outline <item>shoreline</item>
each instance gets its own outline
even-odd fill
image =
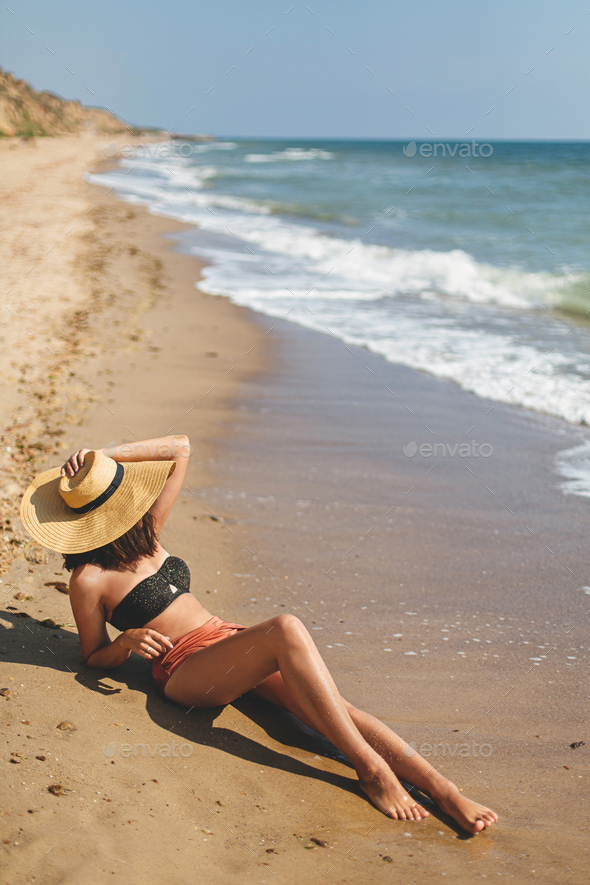
[[[45,583],[63,580],[60,558],[53,554],[29,576],[26,560],[15,560],[7,575],[34,600],[21,599],[2,614],[4,669],[12,694],[4,703],[2,725],[8,753],[21,752],[21,763],[4,765],[11,812],[3,818],[8,877],[45,882],[101,882],[123,873],[130,882],[146,877],[157,863],[166,864],[168,881],[182,883],[195,864],[211,883],[317,879],[332,868],[336,882],[391,881],[390,857],[407,882],[446,873],[459,883],[499,872],[518,883],[532,871],[552,876],[568,863],[580,883],[587,868],[580,825],[569,822],[571,797],[579,808],[588,774],[583,748],[571,751],[564,739],[579,740],[583,720],[568,711],[585,701],[569,680],[529,695],[521,682],[515,709],[488,720],[481,702],[508,692],[526,649],[513,656],[495,624],[494,648],[504,656],[499,667],[471,654],[461,662],[458,652],[484,617],[507,618],[521,640],[538,581],[563,595],[555,617],[569,626],[581,594],[564,595],[570,585],[538,566],[536,548],[525,548],[526,528],[501,525],[502,557],[494,545],[495,523],[475,495],[462,459],[449,460],[424,483],[425,465],[400,453],[426,422],[449,444],[488,408],[486,402],[454,386],[356,348],[363,360],[352,361],[343,343],[281,321],[269,336],[274,320],[193,288],[200,262],[173,249],[174,232],[186,227],[84,185],[98,207],[99,280],[115,301],[97,316],[93,336],[112,339],[73,369],[93,391],[81,427],[67,425],[63,451],[87,439],[103,445],[124,429],[138,438],[166,433],[179,419],[195,447],[186,487],[163,533],[163,544],[186,557],[194,577],[193,593],[218,595],[214,613],[251,624],[296,604],[345,696],[379,716],[421,747],[433,732],[437,743],[491,743],[495,754],[461,763],[455,755],[437,767],[502,815],[492,830],[469,840],[437,812],[420,825],[389,821],[362,798],[351,772],[322,741],[264,702],[246,697],[223,709],[188,712],[159,698],[146,663],[135,659],[113,672],[88,671],[81,663],[67,598]],[[548,443],[541,430],[558,422],[497,403],[486,431],[499,457],[477,463],[485,469],[478,478],[516,510],[512,497],[538,521],[533,526],[550,546],[557,522],[555,552],[584,573],[585,501],[557,500],[541,486]],[[162,746],[172,733],[192,750],[191,756],[104,756],[110,744]],[[461,621],[449,653],[433,647],[433,634]],[[367,383],[375,377],[399,395],[385,398]],[[312,610],[306,611],[300,596],[314,583]],[[506,588],[503,597],[484,602],[494,583]],[[407,656],[426,638],[433,652]],[[377,689],[368,668],[396,691]],[[42,625],[39,614],[66,625],[58,629]],[[47,792],[52,780],[64,786],[64,796]],[[473,594],[482,566],[490,576]],[[327,627],[344,635],[320,641]],[[355,572],[344,558],[353,544]],[[463,767],[477,763],[473,781]],[[79,859],[80,844],[94,848]],[[406,499],[412,483],[420,497]],[[401,587],[390,591],[392,573]],[[546,816],[548,797],[556,815]]]
[[[587,326],[571,323],[556,308],[583,306],[583,280],[554,265],[553,249],[538,248],[527,232],[503,239],[507,231],[493,212],[470,220],[482,235],[466,242],[466,215],[441,226],[446,200],[460,199],[467,214],[474,211],[469,183],[455,165],[431,198],[411,192],[412,205],[382,214],[381,195],[364,161],[379,169],[386,155],[396,177],[411,172],[404,159],[388,153],[340,149],[291,155],[287,139],[274,150],[262,143],[237,141],[198,159],[137,158],[102,177],[126,199],[198,225],[186,234],[186,246],[213,260],[204,272],[209,291],[227,295],[235,302],[278,318],[286,316],[322,333],[327,328],[350,346],[363,346],[393,361],[451,380],[480,395],[558,416],[575,425],[590,424]],[[558,181],[560,167],[574,158],[554,151],[527,159],[538,174],[544,157]],[[555,188],[541,177],[531,193],[525,184],[529,212],[537,205],[534,192],[549,199]],[[510,151],[489,171],[500,184],[503,171],[525,158]],[[334,174],[347,191],[340,200],[333,191]],[[299,193],[293,171],[306,179],[305,193]],[[192,197],[184,186],[194,180],[198,185]],[[562,248],[578,250],[567,236]],[[307,162],[293,165],[295,157]]]
[[[210,504],[233,521],[236,550],[243,549],[241,572],[256,576],[255,592],[230,614],[245,623],[270,617],[283,603],[305,622],[345,697],[382,719],[407,740],[425,748],[428,758],[471,797],[499,811],[501,820],[485,835],[489,842],[471,845],[472,874],[525,877],[527,855],[541,876],[577,857],[575,881],[583,881],[588,868],[581,825],[561,822],[566,804],[584,807],[589,765],[576,743],[585,739],[588,707],[584,678],[588,609],[584,588],[589,515],[585,499],[561,494],[549,471],[553,455],[575,431],[556,419],[484,400],[449,383],[390,363],[357,347],[352,351],[339,341],[279,320],[275,331],[281,343],[273,370],[247,382],[243,410],[219,457],[220,484]],[[492,444],[493,457],[433,459],[403,454],[409,440],[433,439],[452,447],[473,427],[478,439]],[[448,870],[461,859],[441,841],[439,849],[429,846],[420,870]],[[392,835],[367,815],[364,845]],[[420,831],[425,846],[447,826],[431,818]],[[330,818],[342,828],[348,817],[334,809]],[[550,848],[546,860],[534,851],[539,841]],[[456,882],[470,881],[465,869],[452,871]],[[560,811],[547,816],[547,800]],[[245,596],[253,580],[240,582]]]

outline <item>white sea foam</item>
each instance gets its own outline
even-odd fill
[[[288,221],[276,215],[264,218],[251,216],[270,216],[273,208],[272,201],[259,201],[202,190],[205,183],[219,173],[215,166],[194,166],[179,158],[165,163],[144,158],[131,158],[121,163],[126,170],[136,169],[151,172],[149,176],[122,174],[116,170],[100,176],[88,176],[89,180],[115,187],[123,197],[140,197],[148,202],[153,212],[175,216],[182,211],[182,219],[212,231],[232,234],[261,249],[273,264],[273,273],[296,264],[302,282],[298,288],[307,290],[314,285],[321,290],[338,292],[333,296],[356,300],[367,300],[402,294],[428,298],[444,296],[479,303],[494,303],[514,308],[549,307],[557,303],[570,282],[568,274],[526,273],[498,268],[478,262],[465,252],[458,249],[446,252],[396,249],[364,242],[360,239],[346,240],[321,234],[313,227]],[[211,214],[211,206],[230,210],[229,214]],[[322,279],[330,275],[329,285]]]
[[[580,444],[560,452],[556,457],[555,464],[557,472],[563,479],[559,486],[565,494],[572,494],[590,498],[590,441],[585,441]]]
[[[85,176],[86,180],[100,185],[114,188],[120,196],[129,201],[148,205],[152,213],[175,218],[205,227],[206,215],[212,206],[254,215],[271,213],[271,206],[258,201],[203,190],[204,182],[218,174],[215,166],[183,166],[181,161],[175,160],[173,166],[170,160],[167,165],[173,167],[155,176],[151,174],[138,174],[137,169],[149,173],[153,171],[153,162],[148,160],[140,161],[134,160],[123,161],[129,169],[135,172],[132,178],[125,178],[117,171],[97,175],[89,174]]]
[[[368,310],[359,299],[346,301],[339,292],[317,291],[315,300],[294,289],[292,297],[277,288],[265,289],[244,285],[243,264],[241,275],[235,263],[224,261],[204,269],[204,288],[212,293],[229,295],[234,301],[276,317],[285,317],[309,328],[333,334],[349,344],[364,347],[385,357],[388,361],[419,369],[455,382],[480,396],[558,416],[574,423],[590,423],[590,380],[569,370],[572,358],[555,351],[544,353],[534,346],[515,342],[511,336],[483,330],[462,328],[425,311],[408,311],[406,303],[397,310],[388,302],[373,303]]]
[[[137,181],[150,182],[154,196],[158,197],[169,193],[171,188],[176,188],[188,185],[198,188],[203,187],[203,182],[215,177],[219,172],[214,165],[193,166],[183,158],[171,158],[167,160],[156,178],[153,174],[154,163],[151,159],[140,157],[122,160],[120,165],[126,170],[135,172],[133,179],[133,190],[135,192]],[[113,181],[121,181],[115,171],[112,175]],[[139,172],[145,172],[146,176],[141,176]]]
[[[219,150],[224,151],[234,150],[237,146],[237,143],[229,141],[227,142],[212,141],[202,143],[190,142],[193,147],[193,152],[203,152]]]
[[[244,158],[246,162],[253,163],[257,163],[287,161],[297,161],[317,159],[332,159],[334,155],[333,153],[317,148],[306,149],[298,147],[293,147],[278,151],[274,151],[268,154],[258,153],[247,154]]]
[[[238,143],[234,142],[205,141],[203,142],[192,141],[190,136],[186,139],[177,137],[170,142],[161,143],[167,145],[190,145],[192,154],[203,153],[214,151],[228,151],[236,149]]]
[[[121,168],[88,179],[113,188],[128,201],[146,203],[152,212],[197,224],[201,230],[216,234],[215,244],[199,245],[198,252],[214,263],[204,269],[206,289],[272,316],[283,317],[374,351],[393,361],[446,378],[483,397],[520,405],[572,421],[590,423],[590,358],[583,354],[535,345],[535,335],[516,335],[514,323],[502,321],[490,326],[474,322],[468,311],[483,310],[482,305],[497,305],[500,311],[550,307],[558,301],[570,282],[567,274],[525,273],[484,265],[462,250],[447,251],[398,249],[325,235],[313,227],[288,221],[272,212],[273,204],[216,192],[209,187],[217,175],[216,166],[197,166],[178,159],[166,162],[132,158]]]
[[[336,296],[356,300],[378,299],[384,296],[413,295],[426,298],[444,296],[479,303],[493,303],[518,308],[552,305],[568,282],[565,275],[542,273],[519,273],[479,263],[463,251],[437,252],[429,250],[403,250],[365,243],[359,239],[345,240],[320,234],[313,228],[285,221],[275,216],[264,220],[239,217],[231,218],[231,229],[234,234],[262,250],[272,263],[272,272],[296,262],[304,281],[299,288],[314,286],[323,292],[338,291]],[[208,218],[205,227],[223,232],[225,221],[218,224]]]

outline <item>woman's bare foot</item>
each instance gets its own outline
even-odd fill
[[[359,777],[359,783],[361,788],[368,796],[378,809],[393,819],[417,821],[428,817],[429,813],[406,792],[395,775],[387,766],[369,779],[363,779]]]
[[[445,779],[444,784],[429,794],[439,807],[469,833],[475,834],[490,826],[498,820],[498,815],[490,809],[463,796],[458,789],[455,784]]]

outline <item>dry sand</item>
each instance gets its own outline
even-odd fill
[[[61,404],[56,389],[72,377],[66,366],[78,349],[77,335],[92,297],[92,281],[80,270],[79,263],[94,228],[86,213],[90,207],[82,176],[96,155],[97,145],[90,139],[49,139],[39,142],[33,140],[3,139],[0,143],[0,202],[0,264],[2,276],[2,298],[0,316],[0,408],[2,443],[0,450],[0,528],[15,514],[15,504],[26,479],[23,472],[30,458],[55,450],[54,442],[60,434]],[[23,539],[13,536],[0,545],[0,563],[5,566]]]
[[[13,510],[29,473],[58,462],[75,448],[178,432],[188,433],[195,448],[185,488],[162,536],[167,549],[186,558],[193,574],[193,591],[213,612],[249,625],[287,604],[288,593],[270,595],[263,606],[261,572],[272,564],[277,582],[306,581],[321,564],[336,536],[321,529],[336,510],[309,516],[315,541],[304,535],[290,502],[314,487],[314,463],[278,464],[277,448],[286,441],[263,413],[283,406],[272,386],[277,365],[285,374],[285,353],[303,355],[272,322],[194,289],[199,263],[172,250],[162,234],[182,227],[105,196],[103,189],[81,183],[81,174],[96,163],[99,141],[53,138],[31,145],[0,145],[12,178],[2,185],[5,262],[15,286],[5,303],[13,312],[4,324],[2,424],[8,430],[2,449],[4,517],[12,521],[5,556],[17,556],[2,577],[2,685],[10,694],[0,698],[3,751],[0,763],[2,865],[5,882],[82,883],[139,882],[155,875],[172,885],[202,880],[212,883],[285,882],[430,882],[442,876],[459,884],[499,874],[516,882],[587,881],[581,803],[588,770],[571,749],[567,767],[540,743],[531,756],[529,727],[520,727],[517,713],[494,737],[500,748],[473,776],[475,797],[492,805],[516,803],[516,813],[498,806],[502,819],[492,832],[465,838],[441,814],[412,826],[387,820],[359,794],[352,771],[322,742],[272,706],[247,697],[223,709],[189,712],[158,697],[147,664],[136,658],[114,672],[91,671],[83,667],[59,558],[26,544]],[[352,660],[325,653],[338,683],[375,713],[409,727],[410,714],[389,710],[366,685]],[[407,656],[399,667],[405,691],[415,690],[420,714],[444,677],[460,672],[444,656],[414,678]],[[294,389],[291,416],[300,422],[301,444],[310,430],[321,465],[329,453],[312,410],[301,414],[301,388]],[[476,667],[474,686],[463,671],[461,696],[480,701],[486,690],[485,672]],[[356,603],[354,624],[378,627]],[[273,487],[288,489],[288,506],[267,496]],[[410,543],[412,514],[405,514],[401,543]],[[383,664],[359,655],[359,666],[382,672]],[[365,596],[375,576],[360,569]],[[254,565],[245,545],[266,552]],[[404,640],[418,640],[420,627],[408,626]],[[449,723],[429,720],[442,736]],[[466,732],[468,715],[463,712],[456,726]],[[553,741],[558,730],[554,722],[547,731]],[[546,799],[534,785],[552,789]],[[565,725],[580,725],[574,712]],[[291,375],[309,387],[313,379]],[[339,532],[343,538],[357,516]]]

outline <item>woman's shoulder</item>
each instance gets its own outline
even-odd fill
[[[77,566],[73,571],[70,578],[69,585],[70,594],[78,592],[100,591],[104,586],[109,574],[95,564],[88,563]]]

